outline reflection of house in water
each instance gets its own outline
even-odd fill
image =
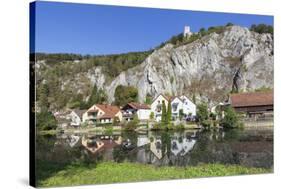
[[[150,143],[148,136],[144,135],[139,135],[137,139],[137,147],[140,147]]]
[[[63,135],[58,135],[57,138],[58,139],[55,143],[56,146],[61,145],[67,147],[71,147],[71,148],[79,146],[81,143],[79,142],[81,137],[77,135],[73,135],[72,133],[72,135],[62,134]]]
[[[162,142],[160,138],[152,138],[154,139],[150,144],[150,149],[153,154],[159,159],[161,159],[163,156],[161,146],[162,148]]]
[[[75,145],[78,144],[80,138],[81,137],[76,135],[72,135],[68,137],[67,140],[69,144],[70,148],[71,147],[77,146]]]
[[[175,156],[179,155],[182,156],[186,155],[189,151],[191,151],[196,142],[196,140],[195,139],[191,139],[183,138],[181,142],[179,139],[173,139],[171,142],[171,151]]]
[[[113,151],[114,147],[121,145],[122,141],[122,137],[120,136],[116,136],[100,135],[102,136],[98,136],[87,138],[83,136],[82,143],[83,146],[93,154],[95,154],[102,151],[103,157],[106,160],[113,160]]]

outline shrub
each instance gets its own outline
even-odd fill
[[[223,119],[220,121],[220,125],[224,127],[225,128],[237,128],[242,126],[242,125],[239,119],[238,115],[232,107],[227,107],[225,111],[225,115]]]
[[[151,118],[149,119],[154,119],[154,112],[151,112],[149,117]]]
[[[139,123],[139,119],[138,119],[137,115],[134,115],[134,117],[132,121],[127,122],[126,126],[125,124],[125,129],[128,130],[135,130],[137,127]]]
[[[212,122],[209,120],[205,120],[201,122],[201,124],[205,129],[209,129],[211,125]]]

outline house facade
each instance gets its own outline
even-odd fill
[[[123,118],[125,121],[129,121],[133,120],[134,115],[137,115],[138,119],[141,120],[148,120],[150,117],[151,110],[149,105],[137,103],[136,102],[132,102],[127,104],[120,110],[122,110],[122,114]]]
[[[183,118],[192,117],[196,116],[196,105],[191,101],[184,95],[180,96],[173,97],[171,98],[172,116],[172,117],[174,120],[179,118],[181,113],[183,117]]]
[[[83,113],[84,113],[88,110],[84,110],[74,109],[74,111],[73,109],[69,115],[69,116],[71,120],[71,121],[70,125],[76,127],[80,126],[83,120],[82,121]]]
[[[169,98],[165,96],[162,94],[161,94],[157,96],[153,101],[151,105],[151,112],[155,113],[154,114],[154,117],[157,122],[160,121],[161,121],[162,111],[162,103],[164,102],[166,107],[168,106]]]
[[[113,123],[114,119],[117,119],[118,121],[122,121],[122,114],[120,109],[116,106],[109,105],[105,104],[96,104],[89,108],[83,115],[83,122],[86,122],[92,124],[98,124]]]
[[[171,107],[173,121],[174,120],[179,118],[181,113],[183,114],[183,118],[185,118],[188,116],[196,116],[196,105],[184,95],[179,96],[167,97],[165,95],[159,94],[154,100],[151,105],[151,111],[154,112],[154,116],[156,121],[161,121],[162,111],[162,102],[164,102],[167,110],[169,100],[171,104]]]

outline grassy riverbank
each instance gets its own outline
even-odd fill
[[[221,176],[226,176],[246,174],[250,174],[271,173],[273,170],[258,168],[248,168],[240,166],[232,165],[210,164],[201,165],[192,167],[183,168],[177,167],[155,167],[151,165],[146,165],[135,163],[124,163],[104,162],[96,165],[92,164],[88,165],[80,164],[74,164],[66,166],[64,169],[56,172],[49,177],[38,181],[38,185],[42,187],[75,185],[96,184],[116,183],[121,182],[151,181],[156,180],[179,179],[200,177]]]

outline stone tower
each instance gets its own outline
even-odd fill
[[[189,36],[193,33],[190,31],[190,26],[185,26],[184,29],[184,34],[183,32],[184,37]]]

